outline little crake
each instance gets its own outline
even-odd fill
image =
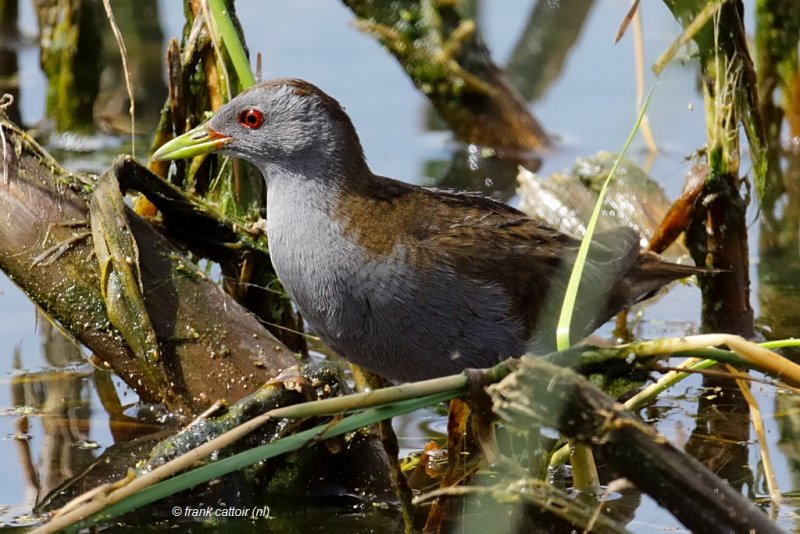
[[[337,352],[364,368],[395,380],[416,380],[456,373],[467,367],[486,367],[529,350],[544,352],[554,349],[555,327],[566,284],[579,244],[575,238],[547,228],[507,205],[479,196],[419,187],[372,174],[367,164],[355,129],[339,103],[309,83],[291,78],[265,82],[237,96],[204,124],[162,146],[154,156],[159,159],[175,159],[215,152],[247,160],[259,168],[267,183],[267,232],[272,263],[281,282],[314,331]],[[696,268],[666,263],[653,254],[639,251],[639,238],[632,230],[623,228],[598,236],[590,252],[572,325],[573,339],[581,339],[620,310],[647,297],[672,280],[699,272]]]

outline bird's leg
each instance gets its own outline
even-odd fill
[[[407,532],[413,531],[414,508],[412,503],[413,495],[403,471],[399,458],[399,444],[390,419],[381,421],[379,425],[381,442],[390,464],[390,474],[401,508],[403,518]],[[361,390],[378,389],[391,386],[390,382],[384,378],[361,368],[351,363],[350,365],[357,389]]]
[[[615,326],[613,331],[613,335],[618,342],[627,343],[633,341],[634,338],[628,323],[628,310],[623,310],[617,314],[615,321]]]
[[[466,455],[467,449],[467,425],[471,411],[466,402],[458,397],[450,401],[448,413],[447,432],[447,458],[448,462],[447,469],[439,484],[439,489],[445,489],[456,485],[472,474],[472,471],[467,469]],[[446,501],[441,497],[437,497],[433,502],[423,532],[440,532],[445,515]]]

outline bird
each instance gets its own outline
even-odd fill
[[[312,330],[337,353],[366,370],[400,383],[457,374],[467,368],[483,368],[529,352],[542,354],[556,350],[556,321],[581,240],[535,221],[513,207],[478,194],[422,187],[374,174],[369,168],[354,125],[339,102],[311,83],[297,79],[275,79],[255,85],[223,105],[208,121],[162,145],[152,156],[159,161],[186,158],[214,152],[246,160],[259,169],[267,184],[266,228],[270,257],[277,277]],[[702,272],[701,268],[665,262],[654,253],[641,250],[639,237],[633,229],[622,227],[596,235],[590,247],[572,321],[571,341],[579,341],[623,309],[649,297],[671,281]]]

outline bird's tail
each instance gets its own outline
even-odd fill
[[[650,297],[670,282],[695,275],[710,274],[721,271],[707,268],[672,263],[662,260],[657,254],[649,252],[642,252],[637,262],[632,266],[627,277],[621,281],[629,286],[626,292],[628,301],[623,307],[630,306]]]

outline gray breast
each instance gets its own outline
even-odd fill
[[[506,357],[517,356],[523,352],[522,326],[509,318],[510,302],[504,290],[496,285],[463,280],[450,268],[442,265],[422,272],[411,272],[406,262],[407,249],[398,243],[389,255],[368,258],[358,245],[343,236],[338,226],[319,210],[309,209],[299,219],[270,209],[268,227],[272,260],[279,278],[295,303],[315,332],[338,353],[364,368],[397,380],[409,381],[456,373],[467,367],[487,367]]]
[[[520,355],[523,350],[522,327],[510,318],[510,301],[504,290],[498,286],[460,279],[453,269],[443,266],[411,275],[406,267],[400,269],[394,259],[387,262],[377,261],[367,267],[368,272],[359,277],[364,280],[362,297],[366,342],[359,351],[358,339],[352,339],[349,349],[356,363],[400,380],[415,380],[457,373],[468,367],[488,367],[507,357]]]

